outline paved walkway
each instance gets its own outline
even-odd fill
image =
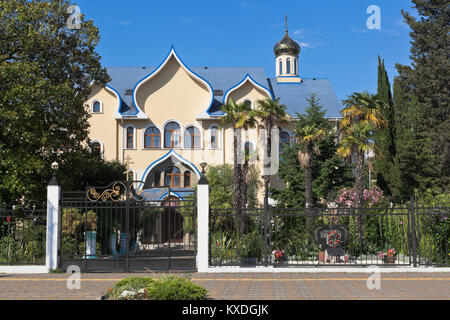
[[[344,273],[301,273],[267,274],[259,273],[199,274],[186,275],[196,283],[203,286],[209,291],[209,295],[211,299],[240,300],[276,300],[371,299],[399,299],[403,300],[428,299],[450,300],[450,273],[405,273],[381,274],[381,290],[368,290],[367,285],[368,274]],[[68,276],[67,274],[13,275],[0,274],[0,300],[21,299],[93,300],[99,299],[115,282],[128,276],[160,276],[146,273],[144,274],[81,274],[81,289],[68,290],[66,285]]]

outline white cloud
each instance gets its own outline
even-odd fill
[[[129,21],[122,20],[118,22],[119,24],[123,26],[127,26],[133,24],[131,23],[133,22]]]
[[[304,48],[312,47],[312,44],[303,42],[301,42],[300,45],[303,49]]]
[[[293,33],[293,35],[296,35],[298,37],[302,35],[304,35],[307,30],[308,29],[298,29],[297,31],[296,29]]]

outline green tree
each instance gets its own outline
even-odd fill
[[[326,130],[317,128],[316,125],[312,125],[299,128],[298,127],[296,131],[296,135],[302,148],[298,153],[299,162],[302,167],[305,171],[306,208],[311,208],[313,204],[312,185],[312,160],[313,154],[320,155],[320,151],[318,143],[324,140],[326,135]]]
[[[77,153],[72,153],[67,159],[62,167],[58,170],[57,175],[58,181],[62,189],[66,191],[85,191],[86,186],[106,186],[115,181],[124,181],[126,178],[126,166],[117,161],[105,161],[85,150],[83,150]]]
[[[69,5],[69,1],[36,1],[12,0],[0,2],[0,128],[0,201],[9,202],[23,197],[33,200],[44,197],[46,185],[51,176],[50,164],[57,160],[63,168],[72,155],[81,152],[87,145],[89,114],[84,105],[90,93],[92,81],[103,86],[109,79],[105,69],[100,66],[100,58],[95,49],[99,39],[99,33],[92,21],[82,21],[81,29],[69,30],[66,24],[68,16],[66,12]]]
[[[284,105],[279,103],[280,98],[276,99],[277,100],[269,99],[261,100],[257,101],[257,104],[255,112],[255,116],[262,124],[267,133],[266,148],[265,153],[269,160],[271,158],[272,130],[275,125],[280,125],[288,120],[288,115],[286,111],[287,107]],[[265,194],[265,199],[268,199],[269,186],[270,180],[270,175],[263,173]],[[269,161],[264,161],[264,171],[269,171],[271,164]]]
[[[222,165],[208,167],[206,175],[211,188],[210,193],[210,205],[216,208],[229,209],[233,208],[233,167],[227,164]],[[260,186],[258,170],[251,164],[249,168],[249,173],[247,177],[247,183],[249,186],[247,190],[248,207],[253,208],[257,206],[257,191]]]
[[[409,148],[403,149],[399,158],[417,157],[416,161],[431,161],[431,167],[433,168],[434,186],[442,191],[448,191],[450,183],[450,121],[449,113],[450,97],[449,77],[450,71],[449,47],[450,43],[450,7],[447,0],[413,0],[414,7],[418,14],[417,18],[406,12],[402,11],[403,17],[411,29],[411,66],[397,65],[401,87],[406,97],[406,108],[411,110],[408,121],[410,125],[409,128],[414,131],[412,139],[418,148],[424,148],[419,155],[411,154]],[[425,162],[425,167],[415,179],[418,183],[417,189],[424,190],[430,182],[430,178],[426,176],[429,165]]]
[[[411,93],[407,80],[402,74],[394,79],[394,106],[395,110],[396,142],[397,150],[394,161],[391,183],[392,197],[397,201],[408,201],[415,190],[422,191],[433,188],[437,185],[438,173],[434,165],[435,161],[434,156],[429,148],[428,139],[422,130],[413,130],[417,128],[422,116],[417,103]]]
[[[377,151],[378,156],[382,156],[378,149],[373,142],[375,131],[379,129],[387,127],[387,122],[380,111],[384,104],[377,96],[366,92],[360,93],[355,92],[343,101],[344,107],[341,111],[343,117],[340,127],[343,136],[340,142],[337,152],[339,156],[346,158],[354,156],[356,163],[355,178],[356,200],[358,207],[362,207],[364,201],[363,197],[364,185],[364,160],[367,153]]]
[[[232,128],[233,132],[233,159],[234,163],[233,168],[233,182],[234,206],[239,214],[245,206],[247,201],[246,196],[247,187],[245,183],[246,175],[248,171],[248,165],[243,170],[243,166],[238,157],[239,139],[238,134],[241,133],[237,130],[242,129],[246,130],[255,126],[256,126],[256,120],[250,106],[245,103],[235,103],[232,98],[228,103],[222,106],[222,110],[225,112],[225,116],[221,120],[221,127],[225,127],[228,126]]]
[[[381,113],[388,124],[386,128],[380,128],[375,135],[375,141],[381,152],[382,156],[375,159],[374,168],[376,176],[377,184],[387,196],[392,196],[391,187],[391,181],[393,172],[395,153],[396,153],[395,138],[395,119],[393,102],[390,83],[387,72],[385,68],[384,61],[378,55],[378,82],[377,97],[385,103],[381,105]]]
[[[317,202],[324,203],[326,198],[330,196],[341,188],[350,186],[353,181],[353,175],[350,167],[344,165],[343,161],[336,154],[337,147],[336,142],[336,132],[329,120],[325,118],[326,111],[323,111],[319,100],[314,93],[307,99],[309,105],[304,114],[296,114],[296,128],[301,129],[301,128],[314,126],[326,132],[325,139],[317,143],[320,154],[313,153],[311,158],[312,178],[312,194],[313,198],[312,202],[318,204]],[[304,207],[306,203],[305,190],[305,171],[300,164],[298,157],[299,151],[304,150],[300,143],[296,142],[284,148],[281,155],[280,167],[278,175],[286,184],[286,188],[280,189],[271,188],[271,197],[277,201],[280,206],[295,207]]]
[[[355,173],[355,184],[356,202],[358,210],[358,231],[361,239],[363,230],[362,229],[363,222],[362,209],[361,209],[364,204],[363,191],[364,193],[364,160],[366,154],[377,151],[377,148],[373,141],[374,135],[374,131],[373,124],[369,122],[357,122],[343,129],[343,136],[340,142],[340,144],[337,150],[337,154],[343,158],[355,157],[356,166]]]

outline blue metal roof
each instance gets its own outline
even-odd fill
[[[320,100],[320,103],[326,111],[326,117],[334,118],[337,117],[341,117],[340,111],[342,107],[337,98],[329,80],[327,79],[320,78],[304,79],[302,83],[278,83],[276,79],[269,79],[270,84],[276,98],[280,97],[280,103],[287,105],[287,110],[290,115],[295,116],[297,112],[301,114],[304,113],[309,104],[307,100],[311,95],[314,92]]]
[[[167,187],[162,187],[160,188],[155,188],[143,189],[139,196],[143,197],[147,201],[159,201],[163,200],[168,196],[169,188]],[[194,189],[190,188],[170,188],[171,196],[174,196],[181,200],[186,200],[191,199],[195,196]]]
[[[191,70],[209,82],[214,90],[222,90],[224,95],[227,90],[240,82],[248,74],[257,82],[268,88],[276,98],[281,97],[280,102],[288,106],[288,114],[295,116],[296,112],[303,113],[308,106],[306,99],[310,97],[311,93],[316,92],[320,102],[327,111],[326,117],[340,117],[341,106],[328,79],[303,79],[303,82],[299,84],[289,84],[277,83],[276,79],[268,79],[264,67],[192,67]],[[133,115],[138,112],[132,101],[132,96],[125,94],[126,90],[133,90],[136,84],[143,78],[147,76],[154,71],[156,67],[108,67],[107,70],[112,80],[108,85],[115,89],[120,95],[122,99],[122,107],[120,111],[123,115]],[[216,96],[209,114],[216,115],[221,114],[220,109],[221,103],[223,96]]]

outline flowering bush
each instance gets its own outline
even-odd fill
[[[330,199],[332,200],[327,203],[328,208],[344,207],[351,208],[356,208],[356,192],[355,188],[342,188],[337,194],[334,199]],[[363,195],[366,206],[371,207],[375,206],[382,203],[386,201],[386,197],[384,195],[382,190],[378,187],[374,187],[369,189],[364,189]]]
[[[280,262],[284,260],[284,255],[285,251],[277,249],[278,250],[275,250],[271,253],[273,254],[275,258],[275,262]]]
[[[390,257],[394,257],[396,253],[395,249],[393,248],[389,249],[388,248],[387,252],[380,252],[379,255],[380,258],[384,259],[385,256]]]

